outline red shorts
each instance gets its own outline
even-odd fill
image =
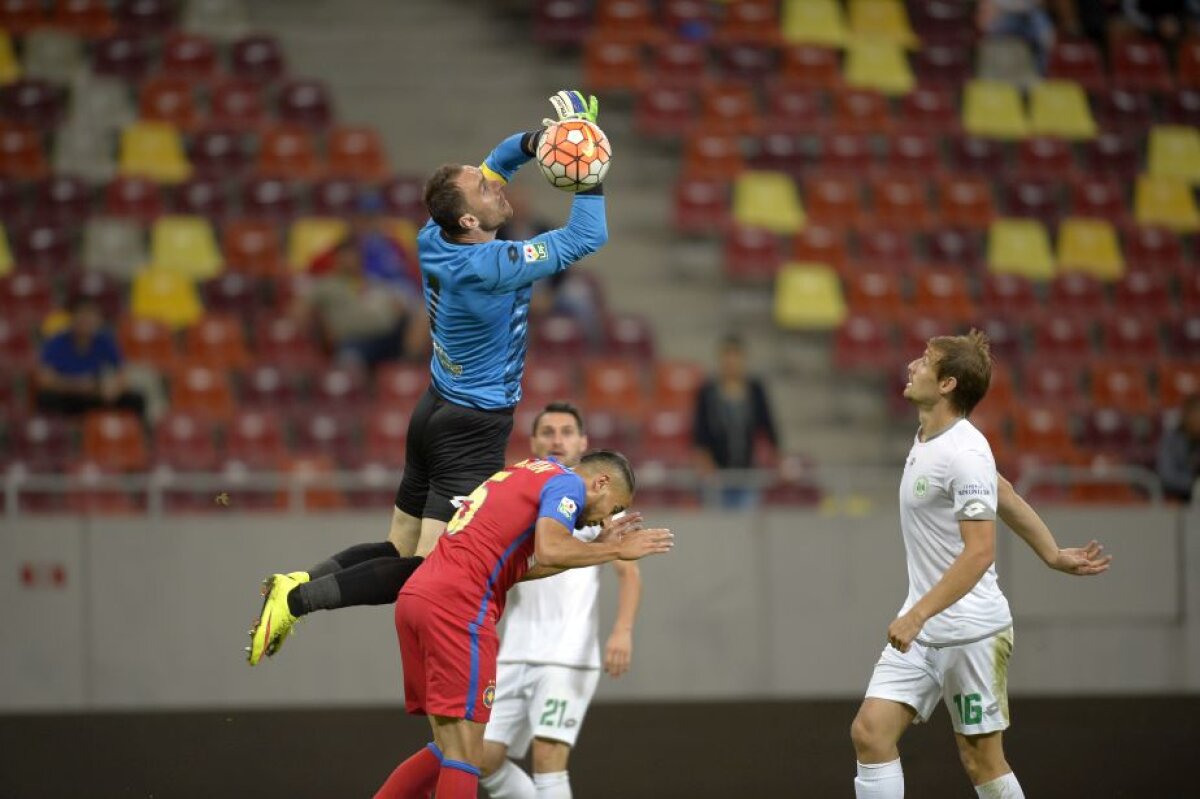
[[[401,653],[406,711],[412,714],[444,716],[485,723],[489,720],[496,689],[496,661],[498,650],[498,635],[490,626],[478,626],[451,615],[424,597],[401,593],[395,605],[395,618]]]

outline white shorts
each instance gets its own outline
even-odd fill
[[[1009,725],[1009,708],[1007,692],[1007,669],[1013,646],[1013,632],[1011,628],[974,643],[934,648],[914,642],[905,654],[889,645],[885,647],[876,665],[865,696],[899,702],[913,707],[917,714],[917,722],[928,721],[940,698],[949,710],[955,732],[965,735],[981,735],[1006,729]]]
[[[534,737],[558,741],[573,747],[599,680],[599,669],[507,662],[498,663],[496,695],[484,736],[486,740],[501,743],[508,747],[510,757],[519,759],[525,756]]]

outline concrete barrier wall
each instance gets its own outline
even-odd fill
[[[398,703],[401,697],[399,662],[390,606],[316,614],[303,622],[278,658],[255,670],[246,667],[242,651],[250,621],[258,611],[257,581],[270,570],[302,568],[352,543],[381,539],[387,519],[373,513],[352,515],[262,516],[235,514],[214,518],[32,520],[0,523],[0,711]],[[601,697],[615,699],[819,698],[860,695],[907,587],[902,547],[895,513],[853,518],[806,512],[721,515],[708,513],[653,514],[677,532],[676,552],[644,563],[645,595],[637,632],[632,673],[620,680],[602,680]],[[1099,537],[1117,557],[1111,574],[1085,581],[1049,571],[1008,531],[1001,532],[997,558],[1001,579],[1018,619],[1011,685],[1015,694],[1176,693],[1200,690],[1200,558],[1186,540],[1200,535],[1200,519],[1164,509],[1046,510],[1044,515],[1064,545]],[[614,613],[615,579],[604,580],[604,632]]]

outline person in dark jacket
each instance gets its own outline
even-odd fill
[[[693,439],[701,472],[709,475],[728,470],[747,470],[762,465],[755,462],[756,441],[762,437],[778,452],[779,441],[766,391],[761,381],[747,374],[745,344],[738,335],[728,335],[720,342],[717,373],[701,386],[697,393],[695,409]],[[728,507],[748,507],[756,503],[758,492],[743,482],[733,480],[722,489],[722,504]]]
[[[1185,502],[1191,502],[1193,498],[1193,486],[1200,477],[1200,395],[1190,395],[1183,403],[1179,426],[1164,433],[1160,442],[1157,460],[1157,470],[1167,497]]]

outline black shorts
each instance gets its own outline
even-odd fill
[[[455,512],[450,500],[456,496],[465,496],[504,467],[507,444],[513,425],[513,409],[489,411],[470,408],[452,403],[441,397],[431,385],[419,402],[410,421],[406,449],[406,464],[395,502],[396,508],[411,516],[448,522]]]

